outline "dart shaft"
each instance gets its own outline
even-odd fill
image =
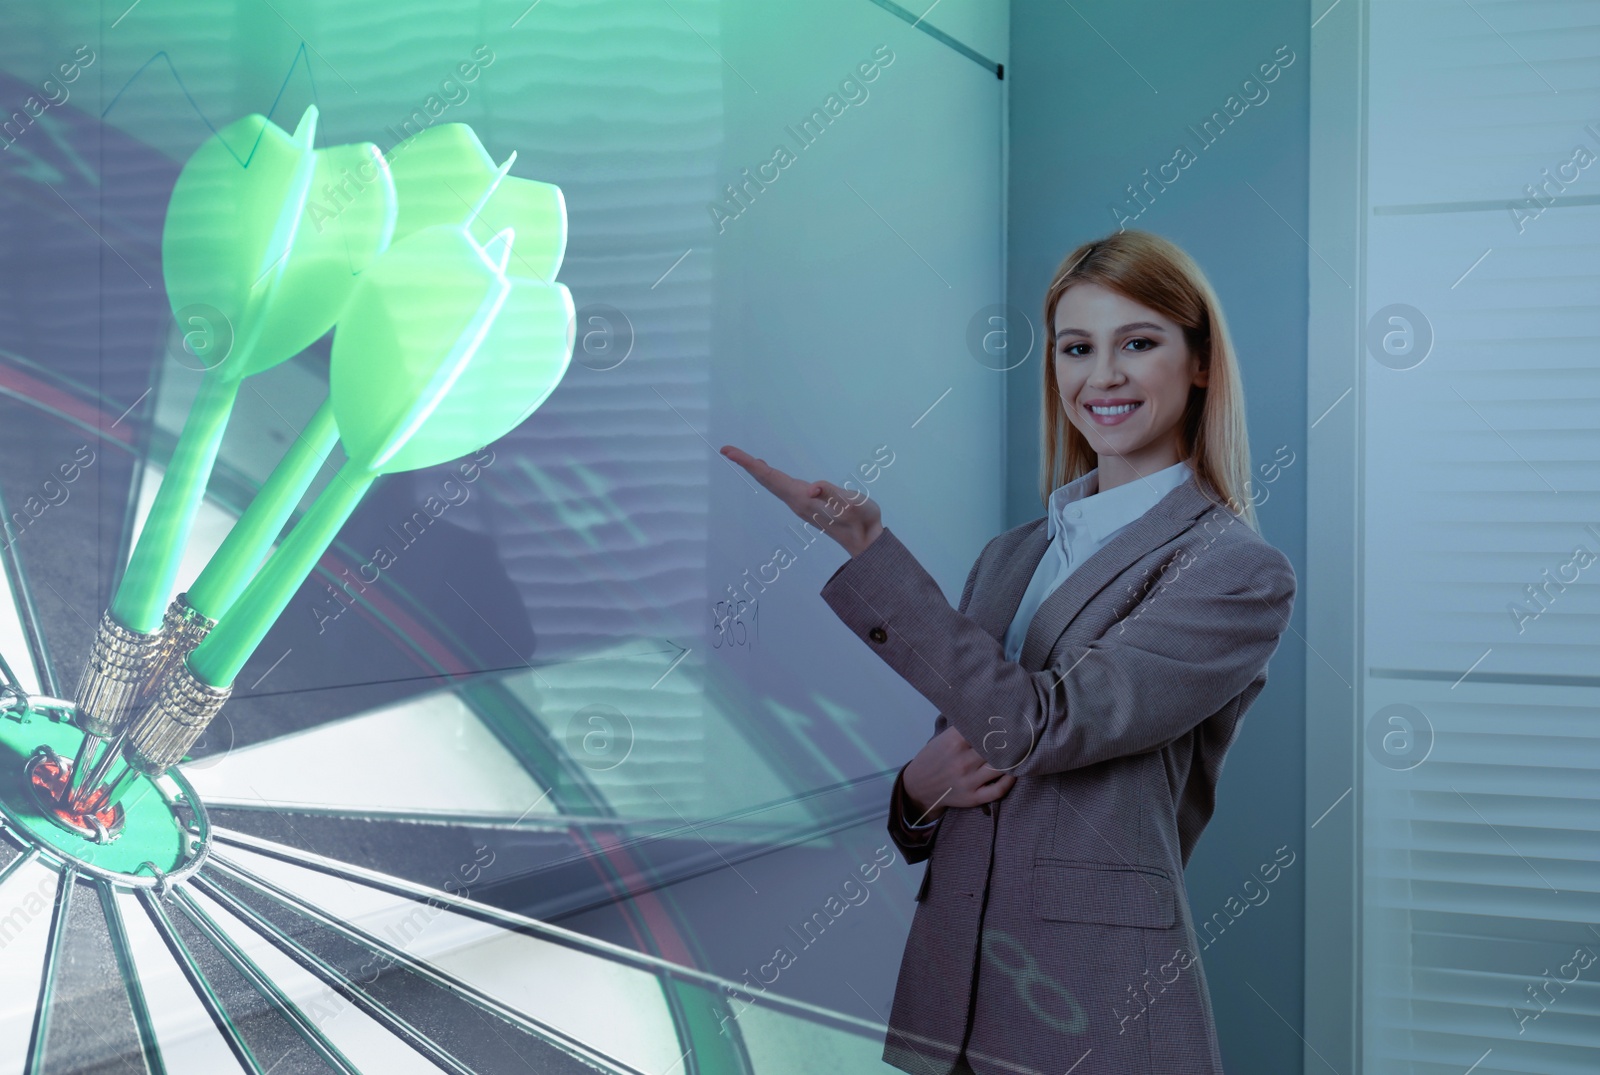
[[[219,688],[231,686],[238,673],[308,576],[376,478],[376,474],[353,460],[342,467],[244,590],[231,609],[191,654],[188,663],[198,681]]]
[[[202,379],[199,393],[192,406],[112,604],[111,613],[118,623],[135,631],[151,633],[159,627],[195,517],[209,479],[228,420],[239,390],[239,379],[208,372]]]
[[[288,451],[187,592],[189,605],[206,617],[217,621],[232,607],[267,554],[288,519],[337,442],[338,434],[331,401],[325,401]]]

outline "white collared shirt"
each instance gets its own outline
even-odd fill
[[[1046,521],[1049,543],[1027,587],[1004,639],[1004,654],[1007,660],[1017,661],[1030,625],[1042,603],[1062,584],[1071,573],[1189,477],[1192,472],[1188,462],[1182,462],[1100,493],[1097,468],[1052,492]],[[920,832],[937,826],[942,818],[918,826],[905,819],[907,829]]]
[[[1004,651],[1007,660],[1018,661],[1029,626],[1042,603],[1060,586],[1071,573],[1190,476],[1191,466],[1183,461],[1140,479],[1136,479],[1100,493],[1097,468],[1057,489],[1050,497],[1046,529],[1050,542],[1029,583],[1005,637]]]

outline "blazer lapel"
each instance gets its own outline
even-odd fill
[[[1029,625],[1018,663],[1031,670],[1040,671],[1052,648],[1086,603],[1103,589],[1130,564],[1184,532],[1205,510],[1220,507],[1200,490],[1192,474],[1076,569],[1043,602]],[[1006,581],[1006,599],[1013,616],[1048,542],[1044,521],[1026,540],[1019,552],[1038,546],[1037,554],[1027,561],[1032,565],[1025,573],[1020,570]]]
[[[975,607],[969,609],[967,614],[1003,645],[1010,626],[1033,575],[1049,544],[1045,518],[1039,518],[1006,560],[1003,573],[996,588],[986,592],[983,600],[974,602]]]

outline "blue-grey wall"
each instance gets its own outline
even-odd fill
[[[1302,569],[1305,540],[1306,336],[1308,249],[1306,242],[1310,15],[1306,4],[1230,0],[1202,5],[1159,0],[1015,0],[1011,11],[1008,301],[1030,317],[1041,338],[1029,360],[1007,375],[1006,526],[1037,518],[1044,512],[1037,493],[1043,296],[1055,267],[1075,245],[1123,226],[1153,231],[1176,241],[1198,261],[1220,296],[1243,371],[1252,454],[1258,468],[1285,444],[1296,460],[1272,480],[1258,509],[1263,533]],[[1231,751],[1214,817],[1189,866],[1186,878],[1195,920],[1217,923],[1200,940],[1227,1071],[1240,1074],[1300,1072],[1303,980],[1304,670],[1308,655],[1299,633],[1305,610],[1299,607],[1270,667],[1269,681]],[[1133,201],[1127,187],[1142,188],[1184,145],[1197,159]],[[1215,111],[1213,145],[1197,134]],[[1282,70],[1265,84],[1259,68],[1277,62]],[[1279,851],[1291,864],[1279,874],[1269,868]]]

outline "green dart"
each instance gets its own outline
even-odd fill
[[[517,263],[545,281],[555,276],[564,255],[567,231],[564,201],[558,186],[507,175],[516,153],[496,169],[471,128],[463,124],[444,124],[408,142],[402,164],[391,169],[382,159],[382,198],[369,198],[354,226],[365,229],[358,238],[381,237],[377,243],[361,242],[361,249],[381,248],[427,226],[466,222],[481,241],[492,238],[483,222],[487,219],[514,227]],[[330,401],[322,406],[194,583],[172,600],[162,625],[166,642],[149,681],[154,682],[166,663],[186,657],[235,601],[339,439]],[[376,148],[364,145],[318,149],[317,177],[305,213],[318,226],[312,240],[330,274],[347,273],[343,254],[331,248],[332,230],[324,237],[323,220],[340,205],[352,179],[359,184],[371,182],[368,157]],[[314,301],[320,284],[330,289],[337,281],[304,275],[308,301]],[[351,201],[338,218],[344,225],[361,201]],[[360,150],[360,159],[345,164],[346,150]],[[359,187],[355,198],[368,198],[366,187]]]
[[[119,623],[135,631],[152,632],[158,627],[195,513],[242,380],[290,358],[329,329],[338,313],[336,302],[304,288],[295,296],[290,262],[317,168],[312,144],[318,115],[314,106],[308,109],[292,137],[260,115],[246,116],[207,140],[186,163],[171,196],[163,232],[163,275],[174,311],[209,306],[231,327],[234,346],[204,373],[198,396],[186,420],[175,453],[109,610]],[[318,258],[294,259],[300,272],[322,268]]]
[[[299,310],[298,332],[333,322],[353,291],[355,278],[392,242],[396,217],[396,190],[385,159],[375,144],[357,143],[316,149],[314,177],[288,262],[288,269],[275,300],[280,308]],[[330,405],[324,404],[297,438],[196,580],[169,603],[160,630],[163,641],[146,673],[146,684],[155,682],[166,662],[184,657],[234,601],[267,554],[294,509],[337,442],[337,432]],[[94,787],[96,773],[86,783]]]
[[[556,185],[507,175],[516,156],[515,152],[497,169],[470,126],[458,122],[428,127],[398,148],[390,164],[400,202],[395,241],[423,228],[443,223],[457,224],[463,221],[481,245],[510,226],[516,233],[511,272],[553,282],[563,260],[567,239],[567,217],[562,192]]]
[[[207,370],[110,608],[103,615],[76,693],[76,722],[84,733],[67,798],[76,799],[100,742],[126,728],[162,647],[162,611],[242,378],[252,368],[252,351],[266,326],[266,314],[285,274],[285,262],[314,171],[312,149],[317,112],[309,108],[291,136],[260,115],[247,116],[216,133],[193,153],[175,183],[163,232],[163,271],[173,313],[185,322],[220,320],[235,345]]]
[[[122,754],[130,769],[155,777],[180,760],[231,694],[234,679],[378,476],[440,464],[504,435],[531,415],[557,387],[570,362],[576,319],[566,286],[507,272],[514,234],[509,228],[480,245],[466,224],[426,226],[393,243],[361,277],[335,331],[329,393],[341,443],[349,459],[227,611],[186,660],[169,665],[149,708],[132,723]],[[105,802],[114,802],[127,783],[127,770],[111,782]]]
[[[261,115],[249,115],[222,129],[198,148],[181,171],[169,202],[162,240],[163,271],[170,304],[179,319],[218,321],[233,345],[211,356],[166,472],[109,609],[103,615],[76,694],[77,724],[85,734],[66,796],[76,802],[115,755],[109,750],[97,765],[92,760],[101,743],[125,730],[162,659],[167,642],[163,611],[243,378],[264,371],[293,356],[328,331],[351,292],[359,270],[388,244],[395,218],[394,195],[382,155],[370,143],[311,150],[318,114],[314,105],[306,110],[292,136]],[[351,168],[374,174],[373,182],[329,225],[307,209],[314,182],[329,183]]]

